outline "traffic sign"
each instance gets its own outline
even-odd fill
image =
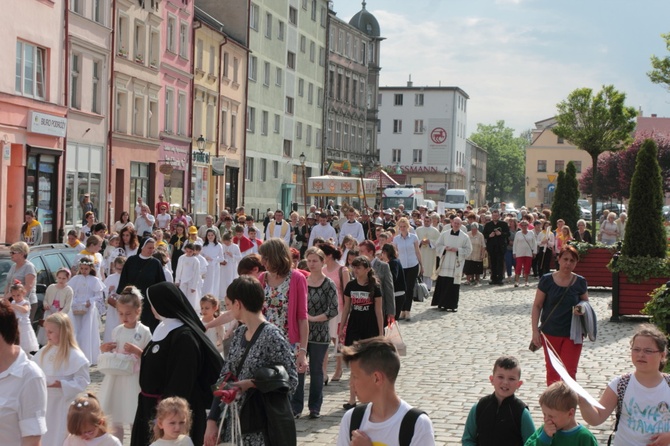
[[[554,192],[556,187],[556,185],[552,183],[547,186],[547,191],[550,192]]]
[[[555,174],[547,174],[547,177],[549,181],[549,183],[554,183],[554,182],[556,179],[557,175]]]

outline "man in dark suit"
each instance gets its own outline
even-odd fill
[[[498,210],[494,209],[491,213],[492,220],[486,223],[484,227],[483,234],[486,241],[486,248],[489,255],[489,259],[491,272],[491,280],[488,284],[495,285],[503,285],[504,271],[504,257],[510,232],[508,224],[504,221],[500,220],[500,214]]]
[[[389,319],[395,317],[395,300],[393,280],[389,264],[376,258],[374,244],[369,240],[365,240],[358,245],[360,255],[367,257],[370,260],[372,268],[380,282],[380,286],[382,294],[384,321],[384,327],[389,323]]]

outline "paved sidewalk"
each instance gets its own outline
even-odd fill
[[[459,445],[464,425],[471,406],[481,397],[493,391],[488,379],[495,359],[502,354],[510,354],[518,357],[521,363],[523,384],[517,394],[528,405],[537,427],[542,423],[542,414],[537,401],[545,386],[544,360],[542,350],[532,354],[527,348],[530,340],[530,308],[535,294],[534,281],[529,288],[515,288],[511,285],[499,286],[462,286],[459,311],[455,313],[440,312],[430,307],[428,302],[414,304],[411,322],[401,322],[402,333],[408,348],[407,356],[403,358],[397,389],[403,399],[427,412],[433,421],[437,445]],[[598,338],[595,343],[585,342],[576,379],[596,398],[612,377],[631,370],[629,340],[638,322],[609,322],[611,291],[590,291],[590,297],[599,319]],[[344,373],[343,379],[324,388],[324,400],[321,420],[297,419],[298,445],[335,445],[341,418],[344,412],[341,405],[348,400],[348,372]],[[606,443],[613,424],[611,420],[592,430],[602,445]],[[98,382],[101,375],[95,371],[92,376]],[[331,356],[330,373],[334,368],[334,360]],[[91,387],[92,391],[100,384],[93,383]]]

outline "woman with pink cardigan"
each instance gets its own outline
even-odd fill
[[[260,244],[259,251],[261,262],[267,271],[258,275],[265,292],[265,303],[262,311],[267,321],[273,324],[283,331],[289,342],[295,349],[296,362],[298,373],[305,374],[308,364],[306,359],[309,329],[307,305],[308,299],[307,281],[304,275],[297,270],[292,269],[292,259],[288,245],[280,238],[271,238]]]

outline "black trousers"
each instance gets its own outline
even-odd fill
[[[491,281],[495,283],[502,283],[504,278],[504,272],[505,266],[504,259],[505,247],[494,247],[487,249],[489,256],[489,262],[491,273]]]
[[[419,271],[419,265],[417,264],[416,266],[409,268],[403,270],[405,278],[406,289],[405,298],[402,308],[402,311],[411,311],[412,304],[414,295],[414,287],[416,283]]]

